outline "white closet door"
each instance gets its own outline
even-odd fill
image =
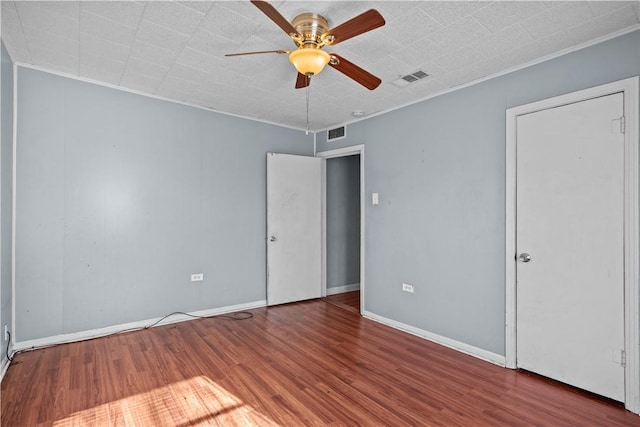
[[[517,124],[517,366],[619,401],[624,401],[624,368],[622,364],[622,352],[624,348],[624,139],[613,121],[623,116],[623,94],[619,93],[519,116]]]
[[[268,270],[267,291],[267,304],[272,305],[321,297],[322,217],[321,181],[322,173],[322,158],[269,153],[267,159],[267,263]]]

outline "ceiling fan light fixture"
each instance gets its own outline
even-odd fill
[[[300,48],[289,53],[289,60],[295,67],[300,74],[310,76],[315,75],[321,72],[325,66],[329,63],[330,55],[326,52],[317,48]]]

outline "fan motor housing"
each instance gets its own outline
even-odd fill
[[[293,19],[292,24],[302,37],[295,37],[294,39],[299,47],[321,47],[326,43],[322,40],[321,36],[328,31],[329,28],[327,20],[321,15],[314,13],[304,13],[297,16]]]

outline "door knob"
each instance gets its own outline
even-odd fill
[[[274,236],[270,236],[269,241],[274,242],[278,239]]]
[[[530,254],[526,253],[523,253],[519,255],[518,259],[520,262],[527,263],[531,261],[531,257]]]

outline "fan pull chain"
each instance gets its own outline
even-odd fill
[[[305,135],[309,135],[309,108],[310,88],[310,83],[306,88],[306,124]]]

